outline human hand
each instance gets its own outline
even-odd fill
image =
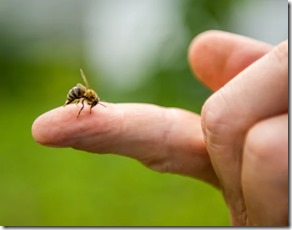
[[[231,216],[233,225],[288,225],[288,42],[286,41],[280,44],[273,49],[269,45],[239,36],[220,32],[207,32],[196,38],[190,46],[189,58],[193,71],[197,73],[199,79],[212,89],[217,91],[207,100],[202,110],[202,126],[208,151],[213,167],[220,182]]]
[[[247,221],[241,218],[241,206],[237,207],[237,204],[246,204],[242,199],[242,187],[238,188],[240,181],[240,175],[235,176],[236,172],[240,174],[241,162],[238,162],[236,156],[241,156],[242,152],[229,153],[230,159],[225,158],[228,166],[232,166],[235,161],[235,167],[230,168],[234,170],[227,170],[222,173],[221,159],[216,160],[217,152],[212,147],[212,138],[206,133],[206,141],[209,154],[208,154],[202,131],[200,116],[185,110],[173,108],[163,108],[158,106],[145,104],[115,104],[105,103],[107,108],[94,107],[91,115],[83,111],[77,121],[76,115],[78,111],[75,105],[57,108],[42,115],[33,123],[32,132],[36,141],[45,145],[57,147],[70,147],[96,153],[115,153],[137,159],[148,167],[157,171],[175,173],[189,176],[203,180],[216,186],[222,186],[228,204],[230,208],[234,224],[260,223],[256,221]],[[212,32],[216,34],[203,34],[192,45],[190,51],[190,63],[202,80],[212,89],[216,90],[253,62],[271,50],[270,46],[233,35],[217,32]],[[208,101],[203,111],[204,129],[211,132],[212,128],[208,124],[214,125],[216,120],[212,119],[209,123],[209,116],[205,115],[208,108],[212,108],[212,98],[216,98],[220,89]],[[228,172],[235,174],[230,183],[236,187],[229,186]],[[216,39],[217,34],[220,39],[213,43],[210,39]],[[232,113],[228,116],[229,120],[237,114]],[[287,179],[287,174],[284,167],[283,177]],[[283,164],[287,163],[287,158],[284,154]],[[221,134],[224,141],[224,135],[231,135],[227,132]],[[244,143],[239,141],[237,145],[243,147]],[[209,45],[209,49],[206,53],[205,45]],[[233,200],[229,195],[237,197]],[[242,139],[241,132],[238,140]],[[238,107],[237,113],[241,115]],[[244,211],[247,206],[243,205]],[[250,173],[249,169],[245,170]]]

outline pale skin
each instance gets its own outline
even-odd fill
[[[85,108],[77,120],[76,116],[80,108],[75,105],[69,105],[52,110],[38,117],[32,126],[32,133],[35,140],[41,144],[54,147],[69,147],[95,153],[115,153],[136,159],[151,169],[161,172],[173,173],[200,179],[221,189],[229,209],[232,225],[263,225],[267,226],[280,225],[288,225],[288,42],[286,41],[274,47],[268,44],[237,35],[219,31],[208,31],[197,36],[190,45],[188,58],[191,68],[201,82],[215,92],[205,103],[200,115],[179,108],[166,108],[149,104],[123,103],[125,104],[104,103],[106,108],[96,104],[91,113]]]

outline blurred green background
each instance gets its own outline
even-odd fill
[[[0,125],[1,129],[0,156],[0,225],[27,226],[156,226],[198,226],[229,225],[229,214],[220,192],[205,183],[189,178],[175,175],[161,174],[149,170],[134,160],[109,154],[103,155],[91,154],[71,149],[59,149],[43,147],[35,143],[31,136],[31,125],[36,117],[48,110],[63,105],[68,90],[80,81],[79,68],[83,68],[92,86],[106,102],[141,102],[158,104],[163,106],[180,107],[199,113],[203,103],[211,93],[192,76],[187,63],[187,48],[193,37],[206,30],[217,29],[239,33],[275,44],[288,37],[287,22],[287,1],[271,0],[240,1],[224,0],[219,1],[207,0],[94,0],[24,0],[0,0],[0,64],[1,102]]]

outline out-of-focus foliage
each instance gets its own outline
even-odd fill
[[[160,64],[164,60],[163,51],[156,57],[157,65],[151,66],[153,74],[137,87],[122,91],[111,91],[111,87],[115,82],[106,83],[103,79],[107,77],[101,74],[98,69],[87,62],[84,36],[85,18],[91,1],[67,0],[38,1],[34,0],[2,0],[0,4],[0,85],[1,107],[0,178],[1,185],[0,194],[0,225],[29,226],[75,225],[88,226],[173,226],[194,226],[229,225],[228,211],[219,191],[204,183],[185,177],[152,172],[133,160],[112,155],[100,155],[90,154],[70,149],[62,149],[46,148],[35,143],[31,136],[31,125],[36,117],[47,110],[63,105],[68,90],[80,80],[79,71],[80,66],[84,69],[93,86],[104,100],[111,102],[143,102],[184,108],[199,113],[203,103],[211,93],[197,81],[190,72],[187,60],[187,50],[192,38],[199,33],[209,29],[220,29],[227,30],[228,15],[230,11],[231,0],[217,1],[210,0],[182,1],[180,12],[184,25],[188,32],[181,48],[172,59],[172,63]],[[124,3],[131,4],[131,0]]]

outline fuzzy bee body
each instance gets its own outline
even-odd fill
[[[95,92],[95,91],[90,88],[87,80],[82,70],[80,68],[81,75],[86,85],[86,87],[79,83],[71,89],[68,92],[66,101],[64,105],[65,106],[73,102],[79,103],[81,100],[82,105],[81,109],[80,109],[78,114],[77,117],[78,118],[80,114],[84,107],[84,102],[85,100],[89,106],[90,104],[90,112],[91,114],[91,110],[95,105],[100,104],[105,107],[103,104],[99,103],[100,100],[98,96]]]
[[[67,95],[67,99],[65,103],[65,105],[67,105],[71,103],[76,100],[80,100],[84,94],[86,90],[86,89],[83,85],[79,84],[78,85],[69,90],[68,94]]]

